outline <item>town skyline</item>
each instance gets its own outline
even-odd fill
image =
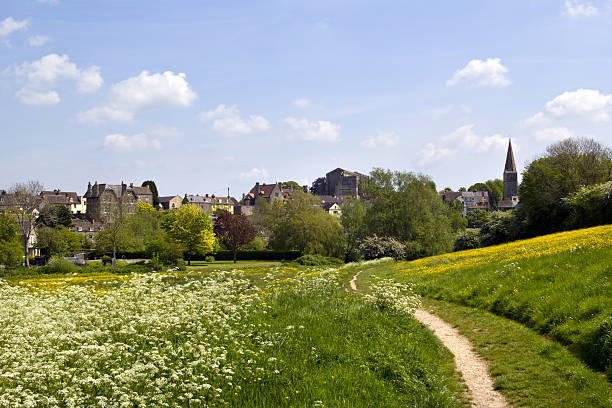
[[[548,145],[565,137],[587,137],[609,145],[612,96],[606,73],[612,69],[611,46],[606,40],[612,32],[612,11],[608,1],[592,1],[487,3],[410,5],[391,2],[236,3],[232,6],[191,0],[178,7],[158,2],[125,2],[113,0],[99,6],[64,0],[9,0],[0,5],[0,119],[3,124],[3,148],[0,154],[1,189],[28,179],[38,179],[48,188],[83,192],[88,181],[104,183],[156,181],[162,195],[206,193],[239,196],[254,184],[293,180],[304,186],[336,167],[368,174],[375,167],[428,174],[439,188],[458,188],[502,176],[507,139],[512,138],[518,173]]]

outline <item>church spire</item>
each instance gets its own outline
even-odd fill
[[[507,172],[517,172],[513,153],[511,142],[511,139],[509,139],[509,143],[508,148],[504,171]]]

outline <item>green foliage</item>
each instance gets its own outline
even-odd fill
[[[147,256],[151,258],[155,256],[163,265],[171,266],[176,266],[183,257],[183,249],[180,244],[170,238],[168,234],[162,230],[155,230],[145,244],[145,252]]]
[[[151,204],[139,202],[137,203],[136,204],[136,213],[154,213],[156,210]]]
[[[166,226],[168,235],[181,245],[184,249],[189,264],[192,256],[199,254],[205,254],[213,251],[215,244],[215,238],[209,217],[204,213],[200,211],[198,207],[190,204],[186,204],[181,206],[178,210],[168,213],[167,220],[163,225]]]
[[[263,237],[259,236],[256,236],[256,237],[244,246],[243,249],[246,250],[262,251],[266,249],[267,245],[267,244]]]
[[[329,267],[337,267],[342,265],[345,263],[340,259],[332,257],[327,257],[320,255],[304,255],[296,259],[297,263],[304,266]]]
[[[499,211],[490,213],[488,219],[481,227],[479,234],[480,242],[482,246],[489,246],[512,241],[518,239],[522,228],[519,210],[517,210],[503,212]]]
[[[479,248],[481,245],[479,237],[479,232],[472,229],[468,229],[462,233],[457,236],[454,243],[454,250],[458,251],[470,249]]]
[[[37,241],[36,245],[45,256],[66,256],[74,252],[82,249],[82,239],[80,235],[75,233],[71,233],[64,225],[57,225],[54,227],[39,227],[37,231]]]
[[[346,239],[347,245],[347,257],[358,253],[359,242],[367,235],[366,212],[365,206],[360,199],[356,199],[345,202],[342,209],[342,213],[341,222]],[[348,259],[351,261],[354,259]]]
[[[78,267],[71,261],[67,260],[62,257],[58,256],[53,256],[49,261],[42,269],[43,273],[52,274],[69,274],[78,272]]]
[[[297,182],[293,181],[287,181],[282,183],[282,189],[289,189],[298,190],[302,190],[302,188]]]
[[[565,226],[569,228],[581,228],[599,225],[612,224],[612,181],[608,182],[582,187],[573,194],[563,199],[563,202],[567,208],[570,215],[565,222]]]
[[[47,227],[54,228],[58,226],[70,227],[72,223],[72,216],[69,209],[63,205],[47,205],[41,209],[38,217],[36,221],[37,226],[42,227]]]
[[[215,262],[215,257],[211,255],[209,255],[205,257],[205,262],[206,262],[210,263]]]
[[[19,237],[17,234],[17,227],[12,217],[0,214],[0,265],[4,265],[6,267],[14,267],[18,265],[23,256],[22,247],[19,241]]]
[[[466,215],[467,225],[468,228],[480,228],[489,221],[489,212],[482,210],[478,209],[476,210],[468,211]]]
[[[275,250],[296,250],[306,254],[316,254],[337,257],[344,257],[345,251],[345,240],[341,226],[337,219],[324,211],[321,207],[316,197],[296,190],[286,201],[277,200],[265,212],[264,225],[273,233],[269,245]]]
[[[302,255],[299,251],[291,250],[286,251],[274,250],[243,250],[237,253],[237,260],[254,261],[291,261],[296,259]],[[222,261],[233,260],[233,252],[228,250],[219,250],[214,253],[215,260]],[[193,259],[202,260],[206,257],[198,256]]]
[[[413,258],[425,256],[449,251],[452,247],[453,241],[453,225],[451,221],[453,209],[443,204],[436,191],[435,185],[429,177],[419,174],[396,172],[380,169],[374,169],[365,188],[364,195],[369,203],[366,212],[366,222],[368,234],[391,237],[405,243],[408,257]]]
[[[521,204],[526,214],[528,227],[525,232],[529,235],[536,235],[560,230],[564,227],[564,223],[569,214],[569,210],[562,200],[576,192],[582,187],[605,182],[612,180],[612,150],[590,139],[567,139],[548,147],[544,156],[533,161],[525,169],[519,191]]]
[[[149,187],[152,193],[153,205],[156,209],[158,208],[159,204],[159,200],[158,191],[155,182],[151,180],[147,180],[142,183],[142,187]]]
[[[394,238],[388,237],[380,237],[373,235],[364,239],[359,246],[359,253],[367,260],[389,257],[396,259],[396,260],[406,258],[406,249],[404,244]]]

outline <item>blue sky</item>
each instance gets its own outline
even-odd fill
[[[429,174],[440,188],[465,186],[492,178],[501,178],[508,137],[512,138],[518,167],[540,155],[548,144],[568,136],[586,136],[611,146],[612,82],[612,0],[532,1],[499,2],[296,1],[135,1],[3,0],[0,4],[0,188],[29,179],[40,179],[46,187],[85,193],[88,180],[110,183],[155,180],[161,195],[227,192],[239,197],[255,183],[293,180],[305,184],[337,167],[364,172],[379,167]]]

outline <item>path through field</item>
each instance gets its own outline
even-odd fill
[[[471,343],[455,329],[447,323],[438,317],[424,310],[417,310],[414,315],[415,318],[430,329],[434,334],[454,356],[457,369],[461,374],[469,390],[472,400],[474,406],[478,408],[504,408],[508,406],[503,396],[493,388],[493,381],[488,372],[487,365],[472,349]],[[356,282],[361,270],[350,280],[350,286],[353,291],[357,291]]]

